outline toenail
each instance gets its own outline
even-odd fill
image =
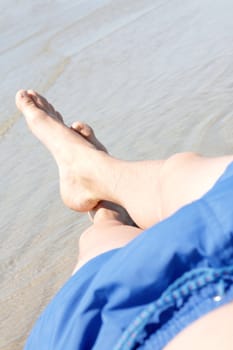
[[[21,97],[22,98],[23,98],[27,96],[27,92],[25,91],[23,91],[20,93]]]

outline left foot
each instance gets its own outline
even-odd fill
[[[78,121],[77,121],[72,124],[71,129],[77,132],[92,144],[96,147],[96,149],[103,151],[106,153],[108,153],[107,149],[105,147],[96,137],[93,130],[88,124]]]
[[[116,223],[132,226],[136,226],[136,225],[127,212],[123,207],[114,203],[107,201],[100,201],[96,207],[92,210],[88,212],[90,220],[95,224],[97,223],[104,222],[114,221]],[[103,151],[107,153],[107,149],[103,145],[96,137],[92,128],[88,124],[80,122],[81,121],[77,121],[72,124],[72,129],[79,133],[79,134],[85,138],[90,142],[98,149]]]

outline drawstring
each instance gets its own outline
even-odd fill
[[[132,350],[136,343],[141,343],[145,337],[145,333],[144,329],[154,314],[175,305],[180,308],[183,303],[183,298],[191,295],[193,291],[198,290],[211,283],[218,281],[217,286],[217,293],[212,299],[217,302],[221,301],[225,293],[226,283],[227,280],[233,281],[233,265],[219,269],[205,268],[201,268],[186,272],[183,276],[179,278],[170,286],[164,292],[156,301],[151,303],[145,308],[141,312],[126,329],[113,350]]]

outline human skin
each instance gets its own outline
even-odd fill
[[[16,104],[25,116],[28,125],[31,130],[49,150],[55,158],[59,170],[61,195],[65,204],[72,209],[84,212],[92,210],[98,205],[92,228],[84,234],[80,247],[82,252],[80,266],[91,258],[103,252],[103,245],[106,241],[105,251],[124,245],[145,229],[169,216],[183,206],[201,197],[212,187],[228,165],[233,161],[233,156],[228,156],[213,158],[208,158],[192,153],[177,154],[165,160],[132,162],[122,161],[111,156],[99,148],[92,142],[64,124],[61,116],[44,98],[33,91],[20,90],[16,96]],[[200,349],[211,350],[218,349],[231,350],[233,345],[233,334],[231,327],[233,316],[233,302],[214,311],[199,319],[184,330],[167,345],[166,350]],[[104,201],[113,203],[125,209],[139,228],[127,225],[117,211],[100,205]],[[105,231],[101,238],[101,234]]]
[[[82,234],[79,240],[79,252],[76,265],[72,274],[73,274],[82,266],[91,259],[100,254],[115,248],[119,248],[125,245],[142,232],[140,228],[135,227],[135,224],[129,216],[126,210],[122,207],[114,203],[106,201],[100,201],[96,207],[88,214],[92,224]],[[107,153],[107,149],[105,147],[96,137],[91,127],[84,123],[77,121],[72,124],[71,128],[91,143],[98,149]]]
[[[53,155],[58,166],[60,181],[61,196],[65,204],[72,209],[83,212],[91,210],[102,200],[113,202],[125,208],[138,227],[145,229],[169,216],[182,206],[198,198],[211,188],[229,163],[233,160],[233,156],[227,156],[215,158],[206,158],[193,153],[183,153],[174,155],[165,160],[154,160],[134,162],[122,161],[111,156],[104,151],[97,148],[92,143],[64,124],[60,114],[41,96],[31,90],[27,91],[21,90],[16,94],[16,104],[25,116],[28,126],[34,134],[48,149]]]

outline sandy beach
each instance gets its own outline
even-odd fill
[[[89,225],[88,216],[68,210],[60,200],[56,165],[48,152],[28,130],[23,117],[16,109],[14,101],[15,92],[21,88],[37,90],[48,98],[62,114],[68,125],[77,120],[85,121],[95,129],[97,135],[113,155],[125,159],[145,159],[162,158],[181,151],[194,151],[210,155],[233,154],[233,23],[232,19],[233,3],[229,0],[214,1],[206,0],[187,1],[137,0],[69,0],[40,1],[19,0],[0,0],[1,9],[0,32],[0,71],[1,75],[0,112],[0,272],[1,287],[0,294],[0,350],[17,350],[22,348],[33,324],[48,302],[69,277],[76,261],[79,235]]]

